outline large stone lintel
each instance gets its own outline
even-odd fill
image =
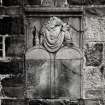
[[[74,16],[82,16],[83,14],[83,8],[81,7],[77,7],[63,8],[48,8],[50,7],[42,8],[37,8],[30,6],[32,7],[28,6],[25,6],[25,12],[26,16],[30,16],[28,17],[33,16],[43,17],[44,15],[44,17],[55,16],[65,17]]]

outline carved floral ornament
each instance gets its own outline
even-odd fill
[[[51,17],[48,22],[44,24],[41,29],[39,33],[41,34],[37,35],[37,33],[35,36],[35,32],[36,30],[34,26],[34,29],[33,34],[35,38],[35,42],[36,44],[34,45],[39,45],[39,44],[43,46],[50,52],[55,52],[59,49],[61,49],[59,48],[65,44],[69,44],[68,43],[70,44],[72,40],[71,33],[71,28],[68,24],[63,22],[62,20],[57,17]]]

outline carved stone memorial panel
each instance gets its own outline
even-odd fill
[[[69,99],[79,99],[81,95],[81,79],[80,81],[81,74],[80,70],[81,72],[82,53],[79,48],[75,47],[75,46],[72,41],[71,29],[70,25],[67,24],[57,17],[52,17],[45,23],[47,24],[42,25],[42,27],[40,30],[39,34],[37,34],[36,27],[33,27],[33,40],[34,46],[26,52],[26,73],[27,93],[27,98],[38,99],[53,99],[51,98],[58,99],[66,98]],[[75,92],[74,90],[75,88]]]

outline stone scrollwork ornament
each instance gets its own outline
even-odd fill
[[[51,17],[48,22],[43,25],[40,31],[40,44],[41,44],[50,52],[56,52],[62,45],[63,47],[64,42],[67,43],[71,43],[71,38],[72,40],[71,35],[71,27],[66,23],[65,23],[60,19],[56,17]]]

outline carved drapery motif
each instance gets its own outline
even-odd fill
[[[40,43],[41,44],[50,52],[54,52],[58,50],[63,44],[64,42],[66,43],[70,43],[71,41],[71,34],[70,29],[71,29],[69,25],[66,23],[65,23],[60,19],[56,17],[51,17],[48,22],[43,25],[40,31],[40,33],[39,37]]]

